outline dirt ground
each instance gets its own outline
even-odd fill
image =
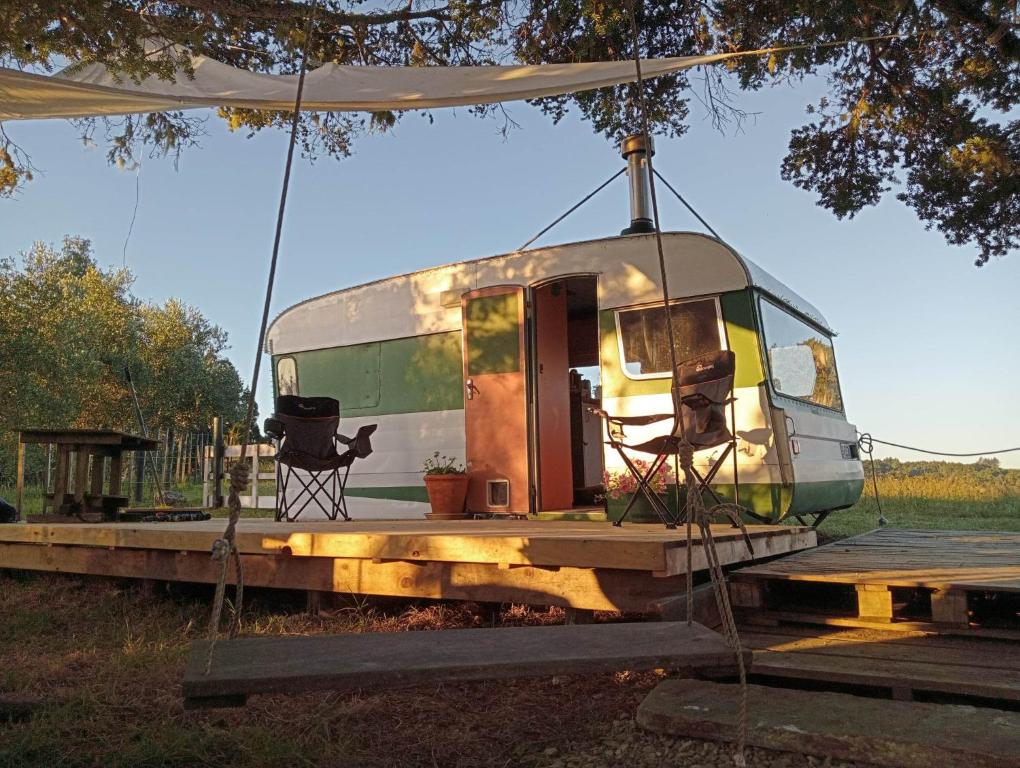
[[[147,592],[134,582],[69,576],[12,572],[0,574],[0,696],[38,702],[35,714],[29,721],[0,723],[0,767],[87,766],[114,768],[142,766],[530,766],[541,768],[596,766],[733,766],[730,746],[644,734],[632,720],[638,703],[660,678],[655,674],[623,674],[447,685],[381,693],[253,697],[246,709],[187,712],[181,707],[180,682],[188,643],[205,631],[212,590],[204,587],[171,584]],[[246,609],[245,633],[253,634],[430,630],[487,625],[477,605],[345,602],[314,617],[305,614],[302,595],[256,590]],[[759,768],[840,765],[798,755],[749,750],[749,765]],[[562,622],[562,611],[503,606],[496,621],[503,625]]]

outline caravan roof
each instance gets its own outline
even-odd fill
[[[348,345],[454,330],[460,327],[460,294],[480,287],[510,283],[529,284],[562,275],[599,273],[600,307],[609,308],[662,301],[654,234],[613,237],[551,246],[447,264],[353,286],[305,300],[282,311],[272,322],[267,335],[266,353],[277,354]],[[776,278],[720,240],[700,233],[663,233],[672,298],[697,296],[755,287],[773,296],[828,330],[828,324],[820,311]]]

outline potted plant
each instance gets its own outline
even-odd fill
[[[462,519],[466,517],[465,504],[468,487],[468,478],[464,466],[451,457],[441,456],[437,450],[433,455],[425,460],[423,464],[424,479],[432,511],[425,516],[429,519]]]

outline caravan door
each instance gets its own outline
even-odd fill
[[[465,426],[467,471],[470,479],[467,504],[471,512],[527,514],[530,510],[530,490],[528,438],[527,385],[525,361],[525,294],[522,286],[493,286],[462,294],[463,362],[465,389]]]

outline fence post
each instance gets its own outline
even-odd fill
[[[182,470],[182,465],[184,442],[184,434],[176,434],[176,443],[177,453],[173,469],[174,483],[178,484],[182,482],[181,474]]]
[[[189,431],[187,434],[187,450],[183,469],[184,475],[181,481],[190,483],[192,474],[195,447],[197,440],[197,433]]]
[[[25,450],[25,444],[21,439],[21,434],[19,431],[18,436],[16,466],[16,504],[17,520],[24,519],[23,509],[24,493]]]
[[[221,418],[217,415],[213,420],[212,428],[213,432],[213,466],[212,468],[214,489],[213,492],[213,507],[218,508],[223,507],[222,482],[224,445]]]
[[[172,478],[170,471],[172,460],[173,442],[175,433],[172,427],[167,427],[165,435],[165,450],[160,474],[163,488],[167,488]]]
[[[258,477],[260,465],[259,458],[260,446],[256,444],[251,446],[253,453],[251,458],[252,464],[252,488],[253,506],[256,511],[259,507],[259,477]]]
[[[209,444],[209,436],[205,433],[201,433],[200,435],[198,451],[196,453],[196,461],[197,471],[204,472],[204,463],[207,445]]]
[[[207,508],[212,506],[212,502],[209,491],[210,483],[211,461],[211,456],[207,447],[203,445],[200,464],[202,475],[202,506]]]
[[[145,452],[142,450],[136,450],[134,453],[134,472],[135,476],[134,489],[134,501],[139,503],[143,502],[144,471],[145,463]]]

